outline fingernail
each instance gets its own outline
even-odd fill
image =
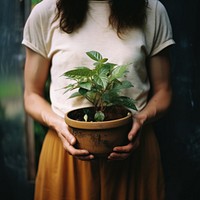
[[[75,141],[73,137],[70,142],[71,145],[73,145]]]
[[[108,159],[113,159],[111,158],[113,157],[111,153],[108,157]]]
[[[112,149],[114,150],[112,151],[117,151],[119,149],[116,147]]]
[[[132,142],[133,137],[131,134],[129,137],[130,142],[131,140]]]

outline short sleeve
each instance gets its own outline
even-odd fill
[[[175,43],[173,39],[172,29],[170,21],[166,10],[162,3],[159,1],[158,0],[156,5],[155,12],[155,22],[154,33],[153,37],[152,46],[150,54],[150,56],[152,56],[158,53],[165,48]]]
[[[43,13],[44,11],[41,3],[38,3],[33,9],[31,13],[26,22],[24,29],[23,35],[23,39],[22,44],[23,44],[31,49],[44,57],[47,57],[47,54],[45,42],[45,36],[47,27],[45,25],[45,20],[46,22],[45,16]]]

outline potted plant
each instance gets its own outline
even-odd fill
[[[90,69],[89,67],[78,67],[73,70],[68,71],[63,74],[67,79],[73,80],[73,82],[65,87],[65,92],[76,89],[76,92],[71,95],[70,98],[81,96],[87,99],[93,105],[92,107],[82,108],[68,112],[65,117],[65,120],[69,127],[69,131],[74,135],[77,140],[76,146],[77,148],[86,149],[91,153],[100,156],[109,154],[115,146],[124,145],[129,141],[127,137],[132,125],[132,113],[126,108],[137,110],[133,99],[125,96],[120,95],[120,91],[134,86],[128,80],[121,80],[126,74],[128,65],[118,65],[113,63],[109,63],[107,58],[104,58],[98,51],[91,51],[86,53],[90,59],[94,61],[94,68]]]

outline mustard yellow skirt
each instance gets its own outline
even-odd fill
[[[39,164],[35,187],[35,200],[164,200],[164,181],[160,157],[159,147],[153,130],[150,125],[143,128],[140,147],[132,153],[132,155],[127,159],[123,161],[108,161],[104,159],[96,159],[92,161],[81,161],[71,156],[64,150],[61,142],[57,135],[54,131],[49,130],[44,141]]]

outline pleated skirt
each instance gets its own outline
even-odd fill
[[[49,130],[45,138],[41,152],[37,175],[35,185],[35,194],[34,199],[37,200],[164,200],[164,180],[161,163],[159,147],[152,127],[148,125],[143,128],[141,136],[141,140],[139,148],[133,152],[128,159],[121,161],[111,161],[101,158],[95,159],[92,161],[82,161],[68,154],[64,149],[60,140],[57,135],[53,130]]]

